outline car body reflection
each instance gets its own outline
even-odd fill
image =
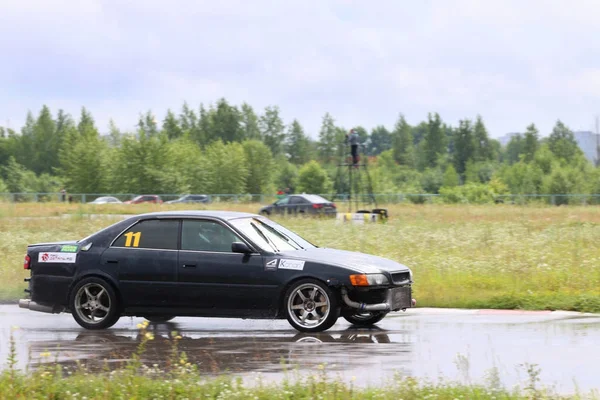
[[[410,364],[411,348],[410,333],[402,331],[389,332],[375,327],[362,329],[353,327],[341,331],[309,334],[284,331],[228,331],[224,332],[193,330],[179,331],[177,323],[149,324],[146,330],[154,335],[154,339],[148,342],[141,359],[145,365],[168,369],[175,342],[179,353],[184,352],[189,363],[196,365],[201,374],[215,375],[223,373],[247,373],[251,372],[280,373],[285,369],[313,370],[321,364],[327,364],[328,371],[343,371],[349,368],[365,368],[371,364],[380,366],[383,361],[398,370],[404,369]],[[132,357],[143,337],[143,331],[114,329],[109,331],[77,331],[75,339],[29,342],[29,367],[35,369],[55,362],[70,369],[83,365],[92,372],[107,368],[116,369],[124,366]],[[174,335],[179,335],[180,339],[174,339]]]

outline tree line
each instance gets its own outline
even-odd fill
[[[214,193],[273,193],[277,188],[316,193],[330,193],[336,189],[334,179],[338,163],[349,151],[343,139],[350,128],[356,129],[361,139],[363,153],[369,160],[374,193],[426,193],[441,194],[449,201],[487,202],[502,194],[579,194],[600,193],[600,172],[585,157],[575,141],[573,132],[559,119],[548,137],[541,138],[535,124],[528,125],[524,133],[513,137],[505,147],[489,136],[482,117],[464,118],[455,127],[444,122],[438,113],[429,113],[426,120],[411,126],[401,113],[391,130],[380,124],[369,131],[363,126],[345,127],[338,124],[332,115],[325,113],[316,139],[311,138],[297,119],[285,124],[276,105],[257,113],[250,104],[234,105],[222,98],[215,103],[195,109],[185,103],[177,113],[169,109],[161,122],[149,111],[140,115],[135,132],[121,131],[111,120],[107,134],[101,134],[90,111],[83,107],[77,119],[60,109],[55,116],[46,105],[35,115],[29,111],[24,126],[18,131],[0,126],[0,193],[55,192],[64,187],[71,193]]]

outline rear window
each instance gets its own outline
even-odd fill
[[[330,201],[318,195],[303,195],[304,199],[305,198],[312,203],[327,203]]]
[[[161,249],[176,250],[179,233],[179,220],[144,220],[134,225],[121,235],[113,244],[114,247],[140,248],[151,249]]]

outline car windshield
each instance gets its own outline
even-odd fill
[[[317,247],[286,228],[272,221],[262,218],[237,218],[229,221],[232,225],[250,239],[264,251],[279,252],[290,250],[298,250]]]

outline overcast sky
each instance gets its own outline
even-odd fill
[[[419,123],[431,111],[439,112],[443,120],[455,125],[459,119],[482,115],[493,137],[522,130],[533,121],[545,136],[559,117],[574,130],[593,129],[595,116],[600,113],[600,81],[599,0],[392,0],[239,1],[229,0],[194,1],[2,0],[0,7],[0,124],[20,128],[29,109],[37,113],[44,103],[55,113],[59,107],[76,116],[84,105],[92,112],[103,132],[112,117],[121,129],[132,129],[140,113],[151,109],[161,121],[168,107],[178,111],[185,100],[195,108],[223,97],[236,104],[246,101],[260,111],[267,105],[279,105],[286,123],[297,117],[311,136],[316,137],[323,114],[329,111],[342,127],[362,125],[369,129],[380,123],[391,129],[400,112],[412,123]]]

